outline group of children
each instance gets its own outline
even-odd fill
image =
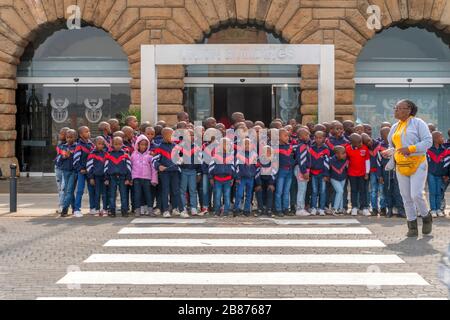
[[[231,137],[225,125],[210,117],[203,122],[202,134],[213,137],[199,146],[194,143],[194,125],[190,123],[188,113],[178,114],[178,124],[172,128],[160,120],[154,127],[149,123],[139,124],[135,116],[128,117],[122,129],[117,118],[100,123],[98,128],[101,134],[92,141],[88,127],[80,127],[77,131],[67,128],[60,130],[55,169],[59,195],[59,213],[65,218],[71,206],[75,217],[82,217],[81,204],[87,186],[89,197],[90,215],[116,217],[117,189],[120,195],[120,213],[127,218],[128,214],[170,217],[175,216],[186,218],[211,214],[215,216],[264,215],[281,217],[285,215],[292,216],[360,214],[367,216],[376,215],[406,217],[394,170],[384,170],[388,160],[382,157],[382,152],[390,147],[387,140],[391,124],[382,123],[378,140],[372,137],[372,126],[349,121],[302,125],[291,119],[287,124],[276,118],[269,126],[269,138],[277,141],[263,145],[251,139],[250,129],[257,133],[266,128],[265,123],[246,120],[242,113],[234,113],[231,118],[231,128],[237,133]],[[436,217],[445,215],[445,191],[449,183],[450,141],[445,142],[443,134],[430,125],[434,143],[428,152],[429,174],[428,179],[431,214]],[[188,139],[173,135],[177,129],[187,134]],[[223,137],[215,140],[211,130],[219,131]]]

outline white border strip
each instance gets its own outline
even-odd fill
[[[292,224],[293,225],[330,225],[337,224],[335,225],[350,224],[360,224],[360,222],[356,219],[349,219],[345,218],[339,219],[330,219],[326,218],[322,219],[284,219],[264,218],[259,218],[260,220],[273,222],[273,223],[281,225],[288,225]]]
[[[430,285],[418,273],[406,273],[338,272],[271,272],[249,273],[217,273],[151,272],[71,272],[58,281],[57,284],[122,285],[237,285],[241,286],[248,285],[333,285],[338,286],[342,285],[355,286],[380,286],[384,285],[395,286],[406,286],[410,285],[425,286]]]
[[[39,297],[35,300],[48,301],[84,301],[88,300],[93,301],[100,300],[98,301],[110,300],[114,301],[115,300],[121,301],[134,300],[144,300],[148,301],[173,300],[189,301],[196,300],[208,301],[225,300],[260,300],[264,301],[269,300],[345,300],[349,301],[360,300],[396,300],[400,301],[405,300],[443,300],[448,301],[448,298],[444,297],[439,297],[435,298],[431,297],[405,298],[398,297],[386,298],[354,297],[356,298],[332,298],[322,297],[312,298],[308,297],[304,298],[299,297],[297,298],[274,298],[252,297],[233,297],[227,298],[219,297],[215,298],[195,297],[148,297],[128,297],[124,298],[110,297]]]

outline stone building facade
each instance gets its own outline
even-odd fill
[[[259,26],[276,34],[289,44],[335,44],[336,68],[336,115],[343,119],[350,119],[354,117],[355,64],[364,46],[377,33],[366,26],[370,16],[366,9],[371,5],[378,5],[381,9],[381,30],[398,24],[425,25],[445,33],[450,33],[450,0],[115,0],[0,0],[0,164],[3,172],[7,174],[9,164],[16,161],[15,141],[16,137],[16,71],[22,55],[28,43],[44,30],[51,28],[67,17],[66,8],[74,3],[80,7],[84,23],[107,31],[120,45],[128,57],[131,79],[131,105],[140,106],[141,67],[140,46],[144,44],[188,44],[199,43],[217,28],[235,25]],[[159,117],[173,123],[177,113],[183,109],[184,66],[179,66],[160,67],[158,85]],[[301,72],[301,95],[303,122],[312,119],[317,111],[317,67],[303,66]]]

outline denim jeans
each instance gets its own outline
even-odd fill
[[[386,207],[382,190],[382,186],[379,182],[377,173],[373,172],[371,173],[370,174],[370,201],[372,209],[377,209],[384,208]],[[379,202],[378,200],[379,197]]]
[[[321,175],[312,175],[312,200],[311,207],[317,209],[323,210],[325,209],[326,201],[326,184],[324,180],[324,175],[320,174]]]
[[[203,174],[202,177],[202,205],[205,209],[206,208],[210,207],[211,203],[211,201],[212,187],[211,187],[208,174]]]
[[[64,195],[63,208],[68,210],[69,206],[72,206],[72,209],[75,209],[74,193],[76,182],[77,177],[77,173],[74,171],[63,171],[64,191]]]
[[[119,189],[121,206],[121,211],[124,212],[128,212],[129,208],[127,189],[127,187],[125,184],[126,179],[125,176],[112,176],[110,180],[110,185],[109,189],[110,193],[109,197],[110,205],[109,210],[114,213],[116,212],[116,198],[117,188]]]
[[[95,208],[96,210],[100,210],[100,205],[102,200],[103,207],[103,210],[107,210],[108,206],[108,201],[107,188],[104,183],[106,177],[102,176],[97,176],[93,179],[95,180],[94,194]]]
[[[151,186],[151,181],[147,179],[135,179],[133,180],[134,192],[134,199],[135,203],[134,205],[135,209],[137,209],[141,208],[144,204],[147,205],[152,203]]]
[[[443,185],[441,195],[441,209],[443,212],[446,208],[446,202],[445,195],[447,190],[450,183],[450,181],[446,181],[448,182],[444,182]]]
[[[94,198],[95,194],[94,186],[90,185],[89,180],[87,177],[87,174],[83,174],[79,172],[77,174],[77,188],[75,202],[75,211],[81,211],[82,201],[82,197],[83,197],[86,184],[88,188],[89,202],[90,209],[95,209],[95,202]]]
[[[216,181],[214,181],[213,191],[214,193],[214,213],[218,213],[221,207],[222,201],[222,197],[223,195],[224,209],[224,214],[228,214],[230,209],[231,193],[231,181],[222,182]]]
[[[261,178],[261,190],[257,192],[256,191],[256,196],[258,204],[258,209],[263,210],[272,210],[273,206],[273,202],[274,192],[268,189],[270,185],[269,183],[269,179],[267,179]]]
[[[296,205],[296,209],[299,210],[304,210],[305,208],[305,199],[308,185],[308,181],[302,180],[300,179],[299,174],[299,170],[300,170],[298,166],[296,166],[294,170],[296,178],[297,184]]]
[[[404,211],[404,207],[397,180],[396,175],[394,171],[384,171],[383,178],[384,182],[383,186],[383,190],[386,208],[391,209],[394,207],[396,207],[402,211]]]
[[[64,186],[63,171],[55,166],[55,172],[56,182],[57,186],[59,203],[59,207],[63,207],[64,205]]]
[[[290,192],[290,207],[292,211],[296,211],[295,210],[297,206],[297,203],[298,185],[295,173],[295,168],[292,172],[292,176]],[[297,168],[297,167],[298,166],[294,167]]]
[[[254,186],[254,178],[252,177],[244,177],[240,179],[240,183],[238,184],[237,185],[236,190],[236,194],[234,208],[235,210],[239,210],[241,202],[244,198],[244,192],[245,194],[244,211],[246,212],[250,212],[251,210],[251,205]]]
[[[368,184],[366,180],[365,181],[364,176],[358,177],[350,176],[349,178],[351,189],[351,195],[352,209],[357,208],[361,210],[366,209],[368,208],[367,195],[367,189]]]
[[[186,192],[189,192],[189,199],[190,205],[192,209],[197,209],[198,205],[197,194],[197,171],[193,169],[182,169],[181,176],[181,200],[182,206],[185,210],[187,204],[186,203]]]
[[[158,186],[152,186],[150,187],[151,191],[151,200],[150,204],[147,204],[149,208],[153,207],[155,203],[155,199],[156,201],[156,208],[157,208],[161,210],[161,189],[160,185],[156,185]]]
[[[333,187],[335,191],[335,197],[333,207],[336,210],[340,210],[344,208],[344,200],[343,202],[344,189],[346,182],[346,180],[338,181],[340,180],[331,179],[330,182]]]
[[[276,180],[275,203],[275,209],[278,213],[289,209],[290,202],[289,204],[290,189],[293,175],[292,170],[288,170],[280,168]]]
[[[442,197],[441,193],[443,189],[443,178],[440,176],[436,176],[430,173],[428,175],[428,183],[429,193],[430,207],[432,211],[435,211],[440,210],[441,206],[441,201]]]
[[[177,171],[173,171],[171,172],[164,172],[160,173],[161,199],[161,208],[162,212],[169,211],[169,194],[170,196],[170,201],[173,209],[178,209],[176,210],[182,211],[183,209],[181,204],[180,189],[180,173]]]

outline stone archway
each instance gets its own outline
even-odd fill
[[[12,162],[17,164],[15,145],[15,141],[17,137],[16,124],[16,115],[17,110],[15,98],[15,91],[17,87],[16,75],[21,56],[30,42],[37,40],[39,35],[48,34],[64,28],[68,13],[65,11],[65,1],[41,1],[19,0],[10,2],[12,4],[0,7],[0,166],[4,175],[9,176],[9,166]],[[134,27],[139,18],[139,8],[128,8],[118,5],[122,1],[88,1],[79,5],[82,13],[83,25],[95,26],[108,32],[128,56],[139,51],[139,44],[133,44],[132,39],[139,37],[142,32]],[[66,5],[76,4],[76,0],[71,3]]]

